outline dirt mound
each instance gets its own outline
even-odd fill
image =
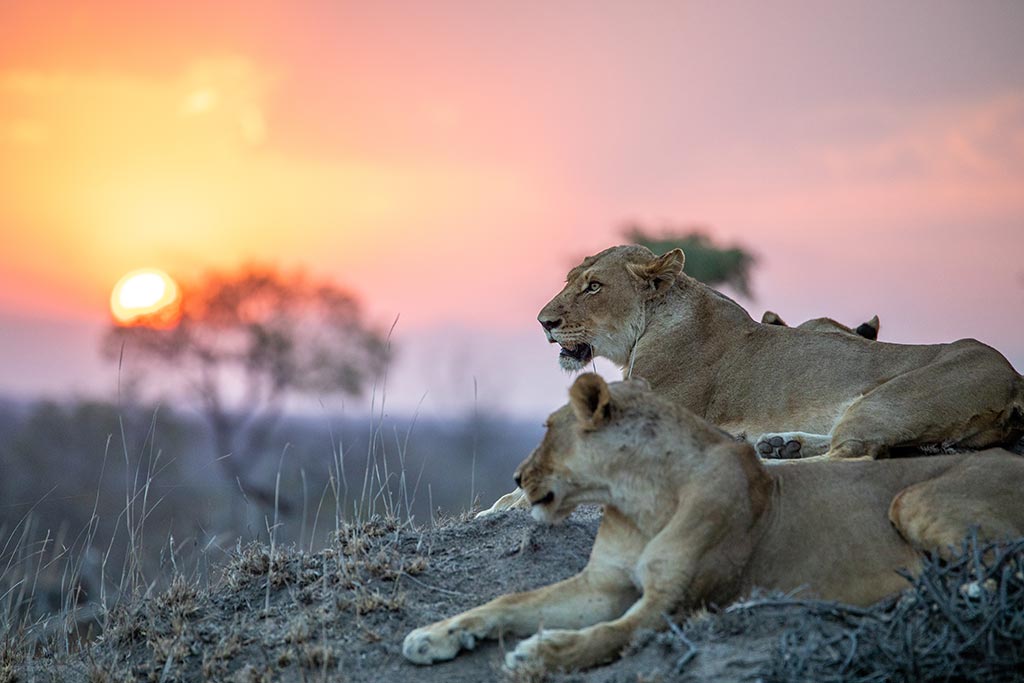
[[[419,668],[401,658],[401,642],[408,631],[506,593],[547,584],[578,572],[586,562],[599,521],[599,511],[583,509],[555,528],[539,525],[523,512],[506,512],[481,520],[450,520],[429,531],[380,519],[341,529],[332,548],[313,554],[258,545],[239,548],[216,588],[202,591],[180,578],[156,598],[140,600],[114,614],[103,637],[71,662],[33,662],[24,672],[29,680],[94,681],[406,681],[452,683],[503,680],[502,653],[514,643],[486,643],[448,663]],[[562,683],[723,680],[740,681],[1022,680],[1016,670],[1024,655],[1024,545],[1023,541],[988,554],[972,545],[962,561],[949,564],[929,560],[924,574],[902,598],[866,611],[825,602],[792,600],[783,596],[757,597],[714,614],[706,613],[679,626],[666,621],[667,632],[641,634],[625,658],[599,669],[548,677]]]
[[[407,681],[455,683],[501,679],[501,645],[491,642],[449,664],[423,668],[412,665],[401,656],[401,641],[411,629],[469,608],[501,594],[540,586],[576,573],[585,565],[599,521],[598,511],[579,512],[557,527],[538,525],[525,513],[503,513],[484,520],[450,520],[429,531],[380,519],[342,529],[333,547],[311,554],[288,548],[276,550],[273,558],[264,543],[239,548],[216,589],[204,591],[178,579],[165,593],[118,610],[102,638],[78,662],[34,664],[31,672],[44,680],[283,681],[338,680],[358,682]]]

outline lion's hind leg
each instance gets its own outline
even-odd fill
[[[977,528],[979,540],[998,541],[1024,536],[1024,507],[1020,505],[1021,493],[1024,489],[1024,458],[998,449],[963,456],[963,461],[938,476],[905,488],[896,495],[890,505],[889,518],[903,537],[917,550],[935,552],[947,558],[955,554],[970,531]]]
[[[983,448],[1003,444],[1013,431],[1013,400],[1020,378],[1000,355],[993,363],[995,351],[976,342],[957,342],[941,359],[885,381],[853,402],[839,419],[832,431],[832,447],[828,454],[831,458],[885,457],[892,448],[942,445],[972,448]]]

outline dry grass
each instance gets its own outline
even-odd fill
[[[86,660],[89,681],[146,680],[189,680],[182,663],[201,655],[197,673],[205,680],[223,680],[239,655],[255,645],[236,633],[219,633],[196,616],[218,591],[247,595],[245,609],[259,609],[265,618],[278,618],[288,600],[301,607],[318,606],[319,619],[311,621],[304,610],[285,636],[294,647],[267,664],[230,672],[235,680],[264,680],[274,668],[298,662],[302,667],[324,671],[335,665],[338,657],[317,637],[324,635],[324,620],[331,611],[350,612],[358,620],[377,612],[399,610],[404,601],[396,579],[424,571],[427,556],[398,550],[399,531],[410,527],[421,474],[411,481],[405,470],[405,453],[415,420],[404,434],[384,432],[386,392],[378,399],[375,387],[372,408],[377,413],[359,493],[349,490],[343,444],[333,438],[332,474],[318,498],[307,550],[279,544],[281,471],[288,448],[281,452],[275,484],[274,509],[263,518],[268,542],[237,542],[234,552],[215,546],[215,536],[204,548],[178,548],[172,534],[155,542],[147,536],[147,521],[161,500],[153,484],[167,463],[155,445],[156,413],[139,454],[130,453],[123,419],[118,434],[108,436],[103,458],[104,469],[118,441],[127,472],[122,506],[109,539],[98,538],[99,489],[89,524],[72,539],[64,528],[56,537],[48,529],[39,535],[31,509],[12,527],[0,530],[0,683],[20,681],[18,672],[40,661]],[[329,547],[316,555],[311,551],[326,502],[334,515]],[[215,577],[208,571],[210,547],[228,556]],[[251,589],[259,585],[264,600],[258,606],[251,604]],[[155,571],[145,560],[159,547],[159,564]],[[308,500],[304,494],[301,539],[305,538]],[[371,628],[360,626],[365,640],[380,639]],[[126,548],[123,561],[114,566],[117,547]],[[145,652],[148,663],[140,667],[138,653]]]
[[[345,524],[332,546],[314,555],[294,546],[272,549],[267,543],[240,544],[216,581],[205,589],[179,575],[163,592],[112,612],[104,633],[93,650],[100,670],[119,671],[142,680],[263,680],[297,665],[301,670],[332,672],[340,661],[331,639],[325,636],[329,624],[332,635],[341,622],[367,642],[378,641],[371,615],[401,610],[404,599],[398,579],[409,571],[420,573],[427,565],[426,557],[401,551],[400,543],[409,544],[411,532],[407,523],[376,517],[361,525]],[[237,618],[235,624],[220,617],[226,602]],[[261,630],[251,627],[253,620],[265,622]],[[263,640],[252,635],[263,631]],[[268,660],[256,664],[252,658]]]

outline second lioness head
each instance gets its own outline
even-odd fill
[[[653,433],[660,418],[652,408],[659,403],[644,380],[635,380],[607,384],[598,374],[586,373],[577,378],[570,391],[570,402],[550,415],[545,425],[546,432],[541,443],[515,471],[515,481],[529,499],[533,516],[539,521],[556,522],[567,516],[580,504],[602,504],[607,502],[611,486],[621,471],[639,466],[637,453],[645,446],[639,437],[645,429]]]
[[[594,356],[602,356],[622,365],[627,364],[630,351],[643,330],[645,305],[651,298],[662,294],[674,284],[683,267],[684,257],[682,250],[676,249],[657,257],[647,248],[640,246],[617,246],[586,258],[580,265],[569,271],[564,288],[543,308],[538,317],[549,341],[561,345],[560,366],[569,371],[584,369]]]

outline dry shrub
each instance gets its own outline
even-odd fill
[[[965,541],[961,555],[949,562],[934,556],[926,558],[922,572],[900,598],[864,611],[840,608],[808,610],[805,618],[797,621],[783,634],[767,680],[787,683],[812,680],[821,683],[917,682],[940,681],[1024,681],[1024,538],[1008,544],[981,545],[974,534]]]

